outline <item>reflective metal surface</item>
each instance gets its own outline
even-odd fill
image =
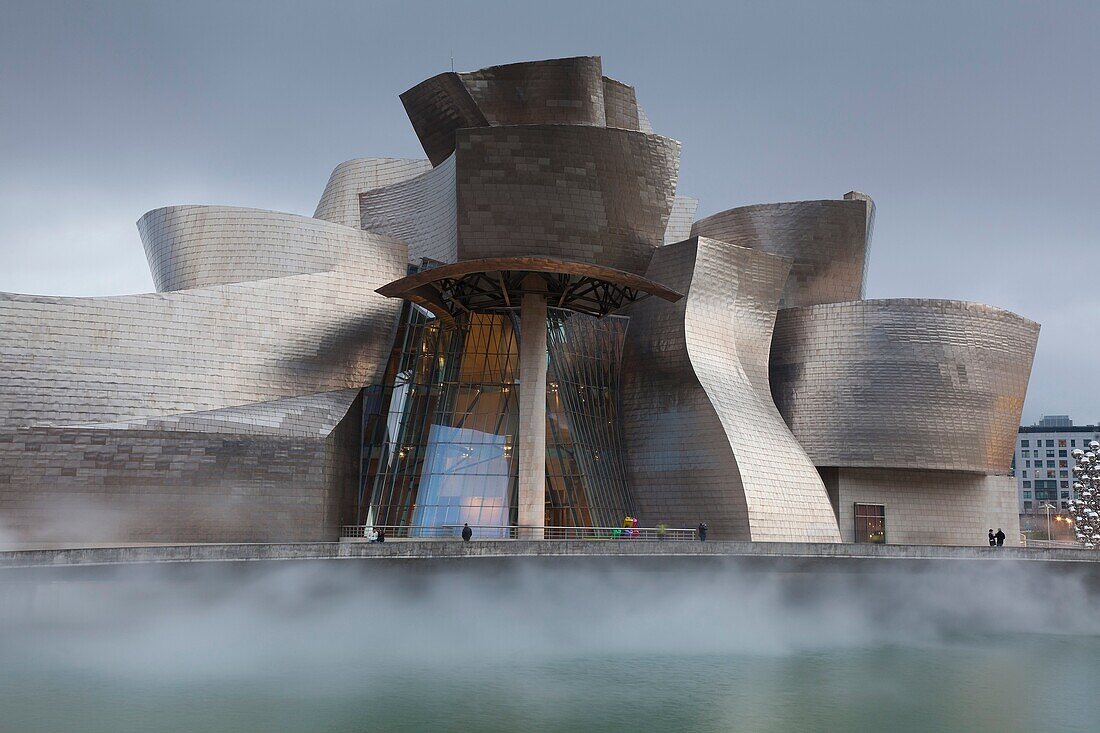
[[[690,238],[693,221],[699,204],[697,199],[685,196],[675,195],[673,205],[666,228],[664,238],[664,244],[671,244]]]
[[[784,292],[780,308],[862,299],[864,292],[864,283],[873,227],[874,203],[865,195],[850,191],[843,199],[755,205],[726,210],[694,223],[691,235],[704,236],[788,257],[794,261]]]
[[[347,488],[354,485],[359,426],[355,408],[361,386],[381,379],[400,305],[373,292],[376,287],[406,271],[406,249],[398,240],[304,217],[229,207],[171,207],[143,216],[141,228],[159,287],[172,292],[103,298],[0,295],[0,512],[5,530],[22,540],[123,541],[324,539],[336,532]]]
[[[509,256],[546,256],[601,265],[638,274],[644,273],[654,249],[662,244],[672,208],[678,172],[680,143],[668,138],[630,131],[597,127],[553,125],[461,129],[458,133],[457,174],[459,260]]]
[[[624,362],[624,431],[629,479],[640,514],[647,523],[662,521],[682,527],[706,521],[714,538],[786,541],[839,541],[836,519],[819,475],[782,420],[770,397],[767,369],[768,346],[776,308],[791,262],[770,254],[700,237],[659,248],[646,275],[688,295],[673,305],[651,299],[633,306]]]
[[[603,76],[600,57],[575,57],[501,65],[470,72],[443,73],[422,82],[401,95],[402,102],[430,160],[437,166],[456,149],[456,131],[465,128],[545,124],[607,127],[652,132],[647,120],[643,126],[633,87]]]
[[[457,206],[455,186],[455,159],[453,154],[435,168],[408,179],[358,194],[359,218],[356,225],[367,231],[394,236],[405,242],[409,249],[409,262],[418,264],[425,259],[451,264],[457,260]]]
[[[360,269],[379,259],[379,249],[388,253],[400,245],[393,238],[368,234],[353,228],[303,216],[246,208],[217,206],[171,206],[147,212],[137,223],[157,291],[163,292],[261,280],[347,268]],[[386,269],[391,272],[394,264],[387,261]]]
[[[430,161],[360,157],[334,169],[313,218],[235,207],[181,206],[152,210],[137,223],[159,293],[109,298],[61,298],[0,294],[0,529],[21,537],[127,541],[179,541],[332,539],[341,523],[428,527],[468,521],[485,526],[616,525],[623,514],[690,528],[705,520],[715,538],[833,541],[850,538],[854,502],[884,506],[888,540],[971,542],[975,523],[1000,518],[1010,527],[1016,499],[1007,472],[1039,326],[997,308],[947,301],[862,301],[875,208],[868,196],[734,208],[692,223],[699,202],[676,193],[680,143],[655,134],[633,88],[603,75],[599,57],[575,57],[437,75],[400,96]],[[545,319],[548,348],[520,335]],[[527,377],[526,411],[515,399]],[[529,302],[524,328],[516,311]]]
[[[901,299],[847,302],[783,310],[778,315],[771,353],[771,381],[776,404],[799,442],[817,465],[914,468],[1001,473],[1008,473],[1039,330],[1036,323],[995,307],[957,301]]]
[[[607,77],[603,77],[603,90],[605,114],[605,126],[630,130],[640,130],[640,119],[634,87]]]
[[[316,208],[314,218],[356,228],[360,226],[360,212],[359,197],[362,193],[389,186],[420,176],[433,168],[429,160],[381,158],[358,158],[340,163],[333,171]]]

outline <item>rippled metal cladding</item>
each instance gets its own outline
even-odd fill
[[[972,531],[929,501],[924,482],[960,487],[973,512],[995,511],[1008,483],[975,479],[1007,472],[1039,326],[996,307],[950,301],[862,299],[876,207],[868,196],[736,207],[693,222],[697,201],[677,193],[680,143],[654,133],[632,87],[604,76],[599,56],[520,63],[435,76],[400,95],[428,160],[360,158],[337,165],[312,217],[232,207],[178,206],[151,211],[137,222],[158,293],[105,298],[0,295],[0,527],[24,540],[181,541],[333,539],[342,523],[402,526],[530,524],[534,486],[536,526],[600,526],[638,515],[646,525],[709,523],[713,539],[840,541],[852,500],[885,504],[891,527],[933,515],[946,542]],[[542,364],[520,364],[525,335],[547,341]],[[525,383],[546,399],[523,403]],[[532,332],[532,312],[546,323]]]

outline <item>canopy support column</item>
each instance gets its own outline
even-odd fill
[[[545,295],[537,292],[527,292],[522,296],[520,312],[519,366],[520,370],[518,458],[518,525],[523,528],[519,533],[519,539],[542,539],[545,522],[546,468],[546,388],[547,366],[547,305]]]

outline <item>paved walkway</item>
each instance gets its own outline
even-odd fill
[[[818,559],[841,558],[907,561],[952,560],[971,561],[995,559],[1033,562],[1100,563],[1100,551],[1066,548],[1048,549],[849,544],[645,541],[641,540],[555,541],[490,540],[467,543],[452,540],[374,543],[221,544],[135,546],[24,550],[0,552],[0,568],[96,566],[131,564],[264,561],[383,559],[419,560],[518,557],[702,557]]]

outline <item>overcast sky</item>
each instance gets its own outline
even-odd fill
[[[554,0],[465,3],[369,2],[0,2],[0,291],[72,295],[99,295],[150,291],[152,284],[134,223],[148,209],[175,204],[228,204],[311,214],[332,168],[345,159],[368,156],[424,157],[397,94],[451,65],[460,71],[522,60],[601,54],[606,74],[634,85],[657,131],[684,142],[680,192],[700,198],[700,216],[742,204],[838,197],[852,188],[869,193],[878,204],[867,297],[953,297],[1005,307],[1043,324],[1024,416],[1025,425],[1045,414],[1069,413],[1079,424],[1100,420],[1100,329],[1100,293],[1095,283],[1100,232],[1100,2],[692,2],[685,0],[626,3]]]

